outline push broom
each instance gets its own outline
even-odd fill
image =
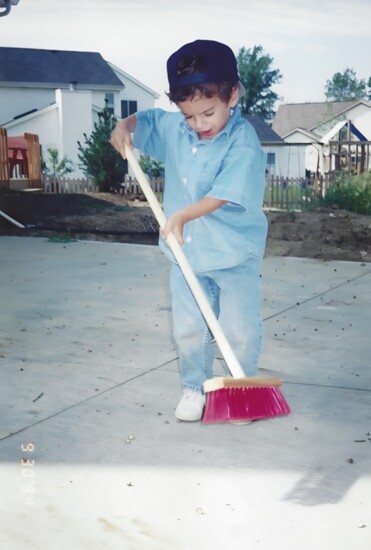
[[[232,377],[216,377],[205,382],[203,388],[207,396],[202,422],[207,423],[256,420],[289,414],[290,409],[280,389],[281,381],[277,378],[268,378],[246,377],[226,337],[180,245],[171,232],[166,240],[179,265],[191,291],[228,367]],[[125,143],[125,155],[137,179],[159,225],[162,229],[166,224],[166,217],[149,183],[131,149]]]

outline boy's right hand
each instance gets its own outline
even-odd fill
[[[110,140],[111,145],[126,159],[124,146],[125,142],[132,150],[134,148],[131,137],[131,132],[135,131],[136,123],[136,118],[129,117],[118,121],[111,135]]]

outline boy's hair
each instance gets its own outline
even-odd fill
[[[197,93],[208,98],[218,96],[221,101],[228,103],[232,95],[233,89],[238,87],[238,81],[229,81],[220,83],[210,82],[184,85],[169,91],[166,95],[169,97],[170,101],[176,104],[194,98]],[[202,56],[193,55],[189,55],[180,59],[176,66],[176,72],[177,76],[201,73],[205,72],[204,60]]]
[[[167,62],[167,69],[170,92],[167,94],[170,100],[177,103],[193,98],[197,92],[207,97],[218,95],[223,102],[229,102],[234,87],[238,89],[241,98],[244,89],[239,77],[236,59],[231,49],[224,44],[209,40],[197,40],[191,43],[186,44],[170,56]]]

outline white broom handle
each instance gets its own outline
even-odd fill
[[[10,222],[17,226],[18,227],[24,229],[25,227],[25,226],[8,215],[4,212],[0,210],[0,215]]]
[[[178,263],[200,309],[209,328],[215,339],[233,377],[242,379],[245,375],[229,343],[226,338],[214,313],[180,245],[172,233],[170,233],[166,240]],[[125,143],[125,155],[158,222],[162,229],[166,224],[166,217],[149,183],[131,149]]]

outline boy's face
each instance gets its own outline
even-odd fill
[[[185,120],[192,129],[197,132],[199,139],[211,139],[219,133],[224,128],[228,121],[230,116],[230,109],[236,105],[238,101],[238,93],[235,88],[228,103],[224,103],[217,95],[210,98],[206,97],[197,92],[195,96],[191,99],[178,103],[177,106],[185,116]]]

